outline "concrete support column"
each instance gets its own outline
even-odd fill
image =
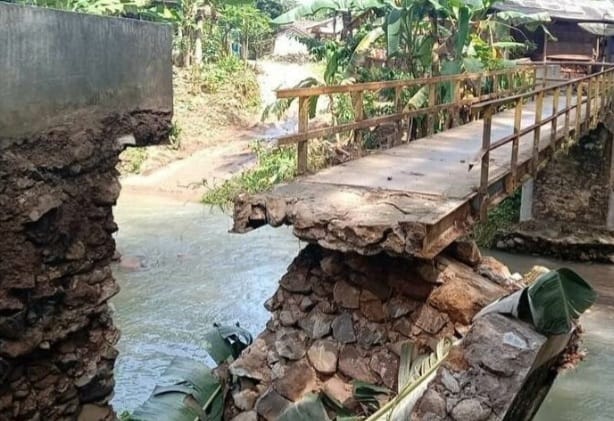
[[[533,219],[533,208],[534,186],[534,179],[532,178],[525,182],[522,186],[521,199],[520,218],[520,222],[524,222],[529,221]]]

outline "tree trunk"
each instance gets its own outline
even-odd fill
[[[352,18],[351,11],[343,11],[342,14],[342,19],[343,27],[341,36],[342,40],[347,41],[351,38],[352,34]]]

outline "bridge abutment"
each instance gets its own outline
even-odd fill
[[[497,247],[527,253],[538,253],[566,259],[611,262],[614,258],[614,171],[612,153],[613,135],[605,124],[600,124],[597,128],[568,147],[556,153],[534,179],[529,180],[523,184],[519,225],[510,232],[500,234],[497,239]]]
[[[163,142],[168,136],[172,111],[171,36],[169,28],[125,19],[115,19],[0,3],[0,38],[11,53],[0,55],[0,72],[7,81],[0,97],[0,244],[0,420],[112,420],[116,418],[109,402],[113,395],[113,370],[119,333],[113,322],[109,299],[120,290],[109,267],[116,248],[112,235],[117,230],[112,211],[120,190],[117,167],[120,152],[128,145],[141,146]]]
[[[458,419],[454,412],[455,407],[466,400],[455,412],[463,412],[463,407],[477,404],[483,413],[501,420],[515,408],[518,414],[527,414],[513,404],[547,340],[523,323],[500,316],[480,322],[476,328],[471,327],[474,315],[486,305],[518,287],[505,266],[490,257],[482,258],[473,243],[455,243],[445,252],[432,261],[392,257],[383,253],[370,256],[328,250],[313,244],[302,250],[281,279],[279,288],[264,306],[272,313],[266,329],[230,368],[231,373],[239,378],[226,416],[254,420],[257,415],[267,420],[275,420],[291,405],[312,392],[325,394],[354,414],[362,411],[352,391],[354,381],[362,381],[396,391],[402,343],[412,341],[424,353],[434,351],[442,338],[469,337],[462,347],[454,350],[460,354],[445,366],[444,382],[453,391],[431,390],[416,407],[411,419],[423,419],[424,414],[435,411],[439,419]],[[483,368],[482,360],[502,358],[501,366],[516,373],[512,376]],[[495,335],[517,337],[523,345],[514,348],[494,339]],[[495,391],[483,389],[488,385],[499,388]],[[550,383],[542,380],[536,382],[540,387]],[[441,383],[434,383],[432,388],[440,388]],[[469,354],[470,363],[463,362]],[[549,357],[555,358],[560,350]]]

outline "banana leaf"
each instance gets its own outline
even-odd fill
[[[444,338],[437,345],[435,352],[428,355],[415,356],[416,352],[414,346],[408,345],[402,347],[401,363],[399,377],[399,381],[404,384],[396,398],[385,405],[374,414],[369,417],[366,421],[402,421],[409,420],[414,406],[436,374],[437,370],[448,354],[453,345],[452,340],[448,338]],[[411,367],[407,370],[408,363]]]
[[[534,325],[537,331],[548,336],[568,333],[572,330],[574,322],[589,308],[593,305],[598,295],[585,280],[572,270],[566,268],[562,268],[542,275],[527,290],[528,300]]]
[[[474,317],[476,319],[490,313],[509,315],[532,324],[537,331],[547,336],[551,336],[569,333],[573,328],[580,315],[593,305],[598,295],[589,284],[575,272],[566,268],[562,268],[542,274],[532,285],[502,298],[487,306]]]
[[[274,19],[272,22],[279,25],[289,24],[304,17],[313,15],[321,10],[328,9],[338,11],[364,11],[376,8],[381,8],[385,5],[379,0],[313,0],[313,1],[303,4],[292,9]]]
[[[380,407],[380,401],[378,398],[383,395],[388,396],[392,395],[394,393],[390,389],[361,381],[353,381],[353,396],[356,401],[359,402],[370,411],[377,411]]]
[[[223,385],[208,366],[201,362],[186,358],[175,357],[163,375],[163,386],[156,386],[150,397],[140,406],[135,410],[130,419],[134,421],[222,421],[224,406]],[[252,343],[252,337],[250,333],[238,325],[232,326],[221,326],[214,323],[214,329],[205,334],[204,347],[214,361],[219,364],[238,357],[242,350]]]
[[[222,419],[224,401],[222,391],[222,386],[218,379],[212,374],[211,369],[201,362],[185,358],[176,357],[172,362],[164,374],[165,381],[172,383],[167,386],[157,386],[150,397],[140,406],[135,410],[130,419],[141,421],[157,421],[163,419],[169,421],[217,421]]]
[[[291,405],[279,416],[278,421],[311,421],[315,420],[322,421],[330,421],[320,396],[317,394],[312,393],[307,395],[299,401]]]

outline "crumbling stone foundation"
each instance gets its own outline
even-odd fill
[[[232,392],[227,414],[228,419],[246,420],[260,417],[273,421],[290,403],[299,399],[309,392],[322,390],[351,410],[359,411],[358,404],[353,400],[351,382],[359,380],[396,389],[401,344],[409,339],[426,351],[434,348],[442,337],[459,337],[467,333],[473,317],[481,308],[514,288],[514,282],[507,268],[492,258],[482,258],[474,243],[455,243],[433,261],[413,260],[386,255],[364,256],[353,253],[346,254],[311,245],[302,250],[281,280],[279,289],[264,305],[273,314],[266,329],[230,368],[232,374],[239,377],[241,383]]]
[[[112,234],[117,230],[112,211],[120,190],[116,168],[119,154],[127,144],[142,145],[158,143],[167,138],[170,126],[170,113],[138,112],[111,115],[99,121],[84,120],[71,126],[59,127],[41,134],[18,139],[0,139],[0,231],[3,237],[0,243],[0,420],[113,420],[115,416],[109,404],[113,391],[113,367],[117,352],[114,346],[120,336],[113,324],[108,300],[119,291],[109,266],[115,250]]]

